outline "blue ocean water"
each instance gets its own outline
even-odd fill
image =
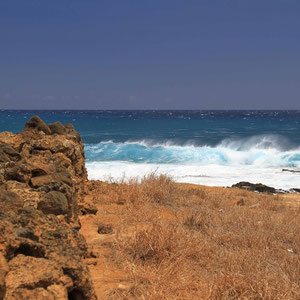
[[[244,180],[255,182],[260,182],[280,188],[300,187],[300,173],[281,172],[283,168],[300,170],[300,111],[164,111],[34,111],[0,111],[0,131],[7,131],[18,132],[22,130],[26,121],[33,115],[37,114],[47,123],[59,121],[64,124],[72,123],[81,134],[85,147],[88,173],[91,179],[106,180],[110,178],[116,179],[124,177],[142,176],[152,171],[166,173],[174,177],[176,181],[201,184],[226,186]]]

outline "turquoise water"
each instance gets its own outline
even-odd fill
[[[105,180],[111,177],[115,179],[122,177],[140,176],[152,171],[167,173],[174,177],[176,181],[213,185],[230,185],[242,180],[265,183],[276,187],[285,188],[300,187],[300,176],[296,173],[290,173],[282,172],[282,168],[300,169],[300,111],[0,111],[0,131],[7,131],[18,132],[22,130],[26,121],[33,115],[37,114],[47,123],[58,121],[64,123],[72,123],[81,134],[85,147],[88,173],[90,178]]]

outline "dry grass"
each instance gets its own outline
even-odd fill
[[[300,299],[300,211],[284,205],[280,197],[234,189],[208,188],[174,183],[168,176],[151,174],[140,182],[133,180],[128,183],[113,183],[101,192],[112,202],[121,204],[120,221],[113,246],[113,258],[130,276],[132,285],[130,289],[115,289],[110,294],[109,299]]]

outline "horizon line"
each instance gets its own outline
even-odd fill
[[[300,111],[300,108],[296,109],[282,109],[284,108],[276,109],[175,109],[145,109],[15,109],[11,109],[7,108],[9,109],[0,109],[0,111],[52,111]]]

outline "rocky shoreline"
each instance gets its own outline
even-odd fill
[[[82,198],[87,178],[85,163],[84,148],[79,134],[71,124],[63,125],[58,122],[46,125],[38,116],[34,116],[27,122],[23,131],[17,134],[6,132],[0,133],[0,203],[1,207],[0,216],[0,299],[96,299],[89,271],[83,259],[89,256],[88,249],[85,239],[79,234],[80,224],[78,217],[79,212],[78,199]]]
[[[278,189],[259,183],[254,184],[249,182],[240,182],[238,183],[233,185],[230,187],[248,190],[254,192],[260,193],[279,194],[286,194],[293,193],[291,194],[297,193],[295,194],[300,193],[300,189],[298,188],[293,188],[288,190]]]
[[[109,187],[104,188],[101,182],[88,182],[85,166],[85,157],[83,144],[80,135],[71,124],[63,125],[58,122],[46,125],[38,116],[34,116],[27,122],[23,131],[17,134],[6,132],[0,133],[0,292],[0,300],[27,299],[77,299],[97,299],[96,295],[100,289],[97,283],[94,290],[93,284],[101,266],[100,260],[95,257],[93,250],[89,250],[86,240],[79,232],[81,227],[80,220],[84,220],[81,232],[87,239],[91,237],[90,228],[94,223],[90,224],[90,219],[97,219],[97,208],[102,203],[94,203],[105,189],[113,189]],[[293,193],[300,193],[299,188],[288,191],[279,190],[262,184],[254,184],[247,182],[239,182],[232,187],[260,193],[276,194]],[[93,279],[87,264],[88,260],[98,260],[99,267],[92,265]],[[233,203],[244,205],[249,200],[233,199]],[[122,207],[125,203],[119,200],[115,205]],[[197,194],[204,196],[207,192],[200,190]],[[94,247],[101,249],[101,242]],[[189,191],[190,194],[196,189],[192,187]],[[249,207],[260,207],[257,203]],[[99,234],[99,230],[93,234]]]

